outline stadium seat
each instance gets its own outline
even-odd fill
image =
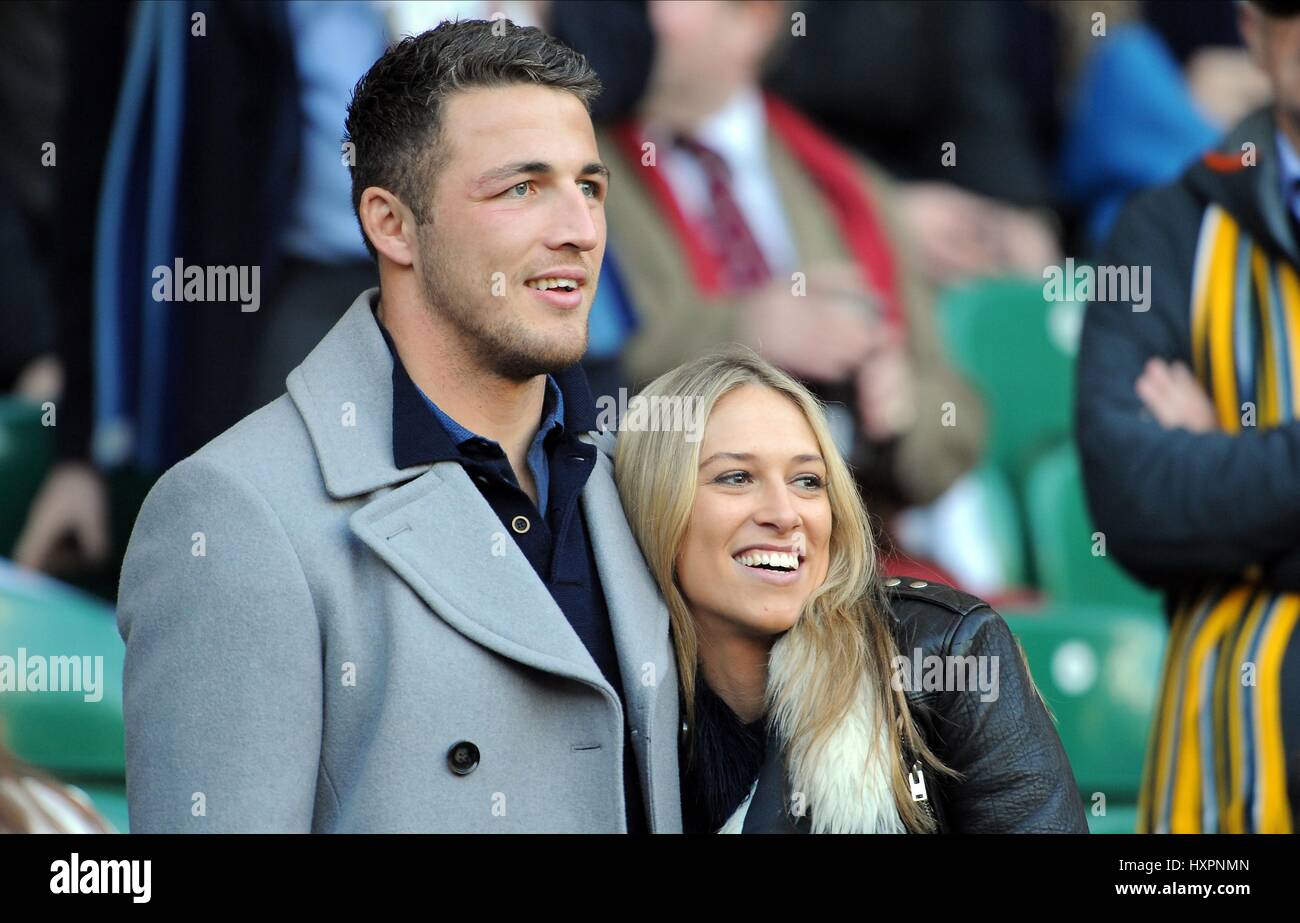
[[[1090,833],[1095,834],[1132,834],[1137,832],[1138,805],[1134,803],[1125,803],[1107,802],[1104,815],[1095,815],[1090,802],[1085,801],[1085,810]]]
[[[1085,804],[1090,804],[1095,792],[1105,793],[1108,817],[1113,809],[1136,804],[1143,761],[1155,702],[1167,632],[1163,617],[1156,613],[1106,606],[1054,603],[1033,609],[1005,610],[1001,613],[1024,649],[1030,671],[1053,716]],[[1096,818],[1099,827],[1106,824],[1105,818]]]
[[[1155,612],[1162,610],[1160,593],[1144,587],[1130,577],[1105,552],[1104,537],[1098,534],[1086,506],[1077,453],[1073,444],[1063,444],[1045,453],[1034,462],[1025,481],[1024,500],[1038,583],[1041,590],[1056,600],[1108,604]]]
[[[1073,367],[1085,303],[1045,300],[1042,281],[1021,278],[985,280],[945,292],[939,310],[940,324],[951,359],[982,395],[991,421],[986,458],[1001,466],[1017,485],[1031,459],[1046,447],[1061,441],[1072,431]]]
[[[984,462],[971,473],[979,491],[980,515],[988,525],[995,546],[994,553],[999,561],[1006,586],[1023,586],[1029,578],[1029,564],[1026,553],[1027,547],[1019,504],[1008,478],[1000,467]]]
[[[103,657],[97,692],[91,689],[88,676],[80,675],[80,691],[7,691],[0,695],[0,733],[6,746],[20,759],[84,790],[119,830],[125,831],[124,795],[125,773],[122,685],[125,648],[118,633],[113,609],[99,600],[38,574],[21,570],[0,559],[0,654],[14,659],[39,657],[52,658]],[[47,687],[53,678],[46,669]]]
[[[39,405],[13,398],[0,397],[0,485],[4,485],[0,492],[0,556],[11,557],[25,520],[29,506],[52,461],[54,453],[53,429],[42,425],[42,411]]]

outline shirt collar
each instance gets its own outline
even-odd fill
[[[372,304],[372,315],[393,359],[393,446],[394,464],[399,469],[423,464],[462,459],[460,447],[469,441],[483,438],[460,425],[438,408],[409,377],[387,330],[374,314]],[[547,433],[556,426],[574,433],[589,432],[596,429],[596,408],[584,370],[579,362],[547,377],[547,389],[539,433]],[[438,425],[429,427],[430,415]]]
[[[690,135],[693,139],[717,153],[726,163],[734,176],[745,165],[761,162],[765,154],[767,123],[762,93],[757,86],[741,89],[722,107],[698,125]]]
[[[563,429],[564,402],[562,393],[553,375],[546,375],[546,391],[538,435],[543,438],[554,426]],[[415,386],[426,403],[456,445],[461,446],[468,442],[484,441],[485,438],[463,426],[447,414],[420,389]]]

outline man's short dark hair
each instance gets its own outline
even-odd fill
[[[530,83],[570,91],[582,101],[588,112],[602,88],[598,77],[584,56],[537,28],[519,26],[506,19],[447,21],[417,36],[407,36],[389,49],[357,83],[347,112],[345,141],[352,143],[352,202],[360,224],[359,204],[363,191],[372,185],[390,191],[409,207],[419,223],[427,222],[431,182],[442,162],[440,130],[443,101],[452,93],[473,88]],[[362,228],[363,241],[373,258],[378,254]]]

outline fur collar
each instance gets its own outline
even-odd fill
[[[799,633],[787,632],[772,645],[768,671],[768,700],[775,703],[773,732],[787,756],[787,800],[799,792],[813,833],[907,833],[894,802],[887,759],[890,739],[876,717],[871,697],[862,694],[849,715],[837,725],[818,754],[810,753],[805,745],[791,746],[790,729],[818,710],[811,681],[817,666],[811,644]],[[683,765],[682,788],[684,829],[688,832],[740,833],[764,760],[766,735],[763,720],[745,726],[699,675],[697,683],[695,741],[697,760],[688,772]]]

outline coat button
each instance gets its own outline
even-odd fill
[[[519,534],[524,534],[530,529],[530,523],[527,517],[520,515],[516,515],[511,522],[511,526],[514,531]]]
[[[889,587],[893,587],[898,585],[902,582],[899,578],[893,577],[884,581],[884,586]]]
[[[452,746],[448,752],[448,762],[452,771],[459,775],[465,775],[473,771],[479,763],[479,750],[474,743],[467,741],[460,741]]]
[[[922,588],[927,586],[927,582],[923,581],[914,581],[909,584],[911,588]]]

